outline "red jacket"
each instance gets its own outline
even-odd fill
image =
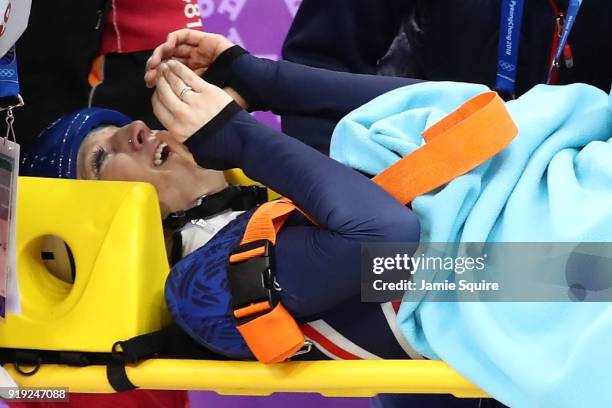
[[[168,33],[183,28],[201,28],[202,26],[197,0],[112,0],[105,20],[102,38],[101,53],[106,54],[115,52],[120,53],[134,52],[152,49],[164,42]]]

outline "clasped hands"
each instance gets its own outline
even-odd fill
[[[165,42],[156,48],[147,62],[144,79],[147,87],[155,89],[152,99],[153,112],[165,128],[183,142],[216,116],[219,112],[233,100],[239,103],[243,108],[247,108],[245,100],[231,88],[221,89],[207,82],[200,77],[220,55],[234,44],[221,35],[186,29],[182,29],[169,34]]]

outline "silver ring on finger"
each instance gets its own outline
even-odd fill
[[[179,95],[179,99],[182,101],[184,101],[184,99],[183,99],[186,93],[190,91],[193,91],[193,88],[189,86],[185,86],[181,91]]]

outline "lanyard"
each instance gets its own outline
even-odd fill
[[[21,106],[23,105],[23,101],[19,93],[20,91],[15,48],[13,45],[9,50],[0,60],[0,109],[10,107],[11,108]]]
[[[5,139],[12,136],[13,141],[16,142],[13,126],[14,119],[13,112],[13,108],[24,106],[24,102],[20,94],[20,89],[18,77],[17,61],[15,49],[13,45],[6,54],[0,58],[0,111],[6,111],[7,135]]]
[[[13,45],[9,50],[0,60],[0,98],[12,96],[15,97],[19,94],[19,87],[16,57],[15,48]]]
[[[502,5],[498,49],[498,55],[496,81],[496,90],[505,92],[510,95],[514,95],[519,52],[520,34],[522,15],[523,14],[524,0],[503,0]]]
[[[14,120],[13,108],[23,106],[23,100],[19,93],[19,85],[15,49],[14,45],[0,60],[0,111],[6,111],[6,132],[4,137],[0,137],[0,177],[0,245],[4,250],[4,255],[0,257],[0,317],[5,318],[7,312],[20,313],[20,306],[16,267],[16,205],[20,146],[16,141],[13,125]]]
[[[496,82],[496,90],[505,92],[510,95],[514,95],[518,63],[521,21],[523,12],[524,0],[503,0],[501,13]],[[557,66],[582,2],[582,0],[570,0],[562,31],[553,62],[549,70],[547,78],[547,83],[549,83],[555,66]]]
[[[548,84],[550,82],[552,75],[554,69],[559,66],[559,61],[564,48],[574,23],[582,2],[582,0],[570,0],[562,31],[560,34],[560,38],[556,52],[548,73],[547,82]]]

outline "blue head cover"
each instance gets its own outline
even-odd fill
[[[130,118],[123,114],[112,110],[96,108],[88,108],[65,115],[52,124],[38,136],[33,146],[23,158],[20,169],[21,175],[43,177],[66,178],[76,178],[76,164],[78,151],[81,144],[90,131],[98,127],[106,125],[123,126],[131,122]]]

